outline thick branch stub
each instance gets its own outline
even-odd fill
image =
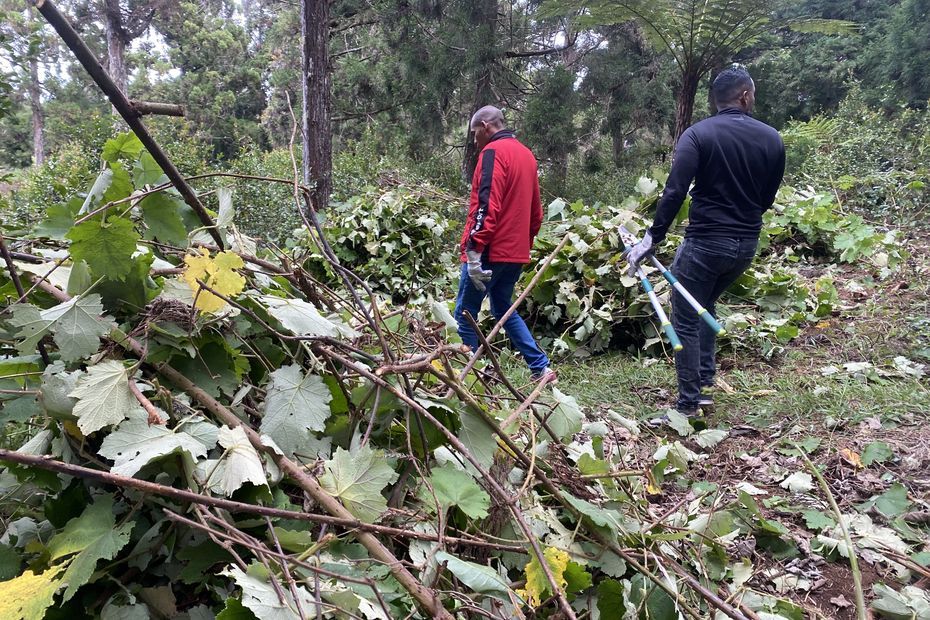
[[[140,116],[149,115],[156,115],[180,117],[184,117],[186,113],[184,106],[176,104],[153,102],[134,100],[129,100],[134,111]]]

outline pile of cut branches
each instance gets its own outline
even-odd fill
[[[6,447],[0,453],[6,525],[0,547],[0,614],[5,618],[41,618],[47,609],[80,609],[107,617],[356,617],[511,617],[531,613],[571,618],[596,608],[604,618],[623,617],[624,610],[671,608],[696,619],[716,610],[736,619],[745,615],[702,577],[694,539],[670,533],[662,517],[650,513],[646,495],[679,452],[677,447],[655,467],[640,465],[633,456],[638,428],[624,417],[588,421],[573,398],[548,385],[513,386],[494,354],[495,325],[478,355],[450,341],[449,308],[436,303],[432,317],[389,305],[339,262],[300,187],[297,195],[309,229],[343,286],[325,287],[301,266],[301,256],[257,252],[255,242],[236,233],[231,193],[219,190],[216,229],[231,249],[220,249],[198,228],[130,133],[107,143],[105,170],[84,199],[53,208],[34,234],[6,239],[1,374]]]

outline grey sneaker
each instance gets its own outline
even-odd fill
[[[542,369],[531,373],[531,377],[534,382],[546,381],[546,383],[552,384],[557,383],[557,373],[548,366]]]

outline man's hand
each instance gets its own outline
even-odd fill
[[[628,272],[629,277],[634,277],[641,261],[648,256],[652,254],[654,250],[653,245],[653,240],[651,234],[647,231],[644,235],[641,241],[628,250],[625,254],[630,266]]]
[[[486,288],[484,283],[490,280],[492,276],[492,271],[483,269],[481,263],[481,253],[471,250],[466,250],[467,266],[468,275],[474,285],[479,291],[484,292]]]

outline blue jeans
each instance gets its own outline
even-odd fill
[[[467,264],[463,263],[460,276],[460,283],[454,312],[454,316],[458,324],[458,332],[464,344],[468,345],[473,351],[478,348],[479,342],[474,330],[462,314],[467,310],[476,320],[485,296],[490,298],[491,312],[498,321],[511,306],[514,288],[520,276],[523,265],[515,263],[484,263],[483,268],[492,270],[492,278],[486,284],[486,292],[481,292],[475,287],[467,273]],[[515,311],[503,326],[513,345],[522,355],[533,374],[549,366],[549,360],[539,347],[522,318]]]
[[[710,314],[716,317],[715,301],[751,264],[756,251],[758,241],[754,238],[714,238],[686,238],[677,251],[671,270],[677,279]],[[715,364],[716,334],[677,291],[672,292],[672,323],[683,345],[683,349],[675,354],[675,360],[679,394],[677,408],[682,411],[691,411],[697,408],[702,386],[713,386],[716,369]]]

